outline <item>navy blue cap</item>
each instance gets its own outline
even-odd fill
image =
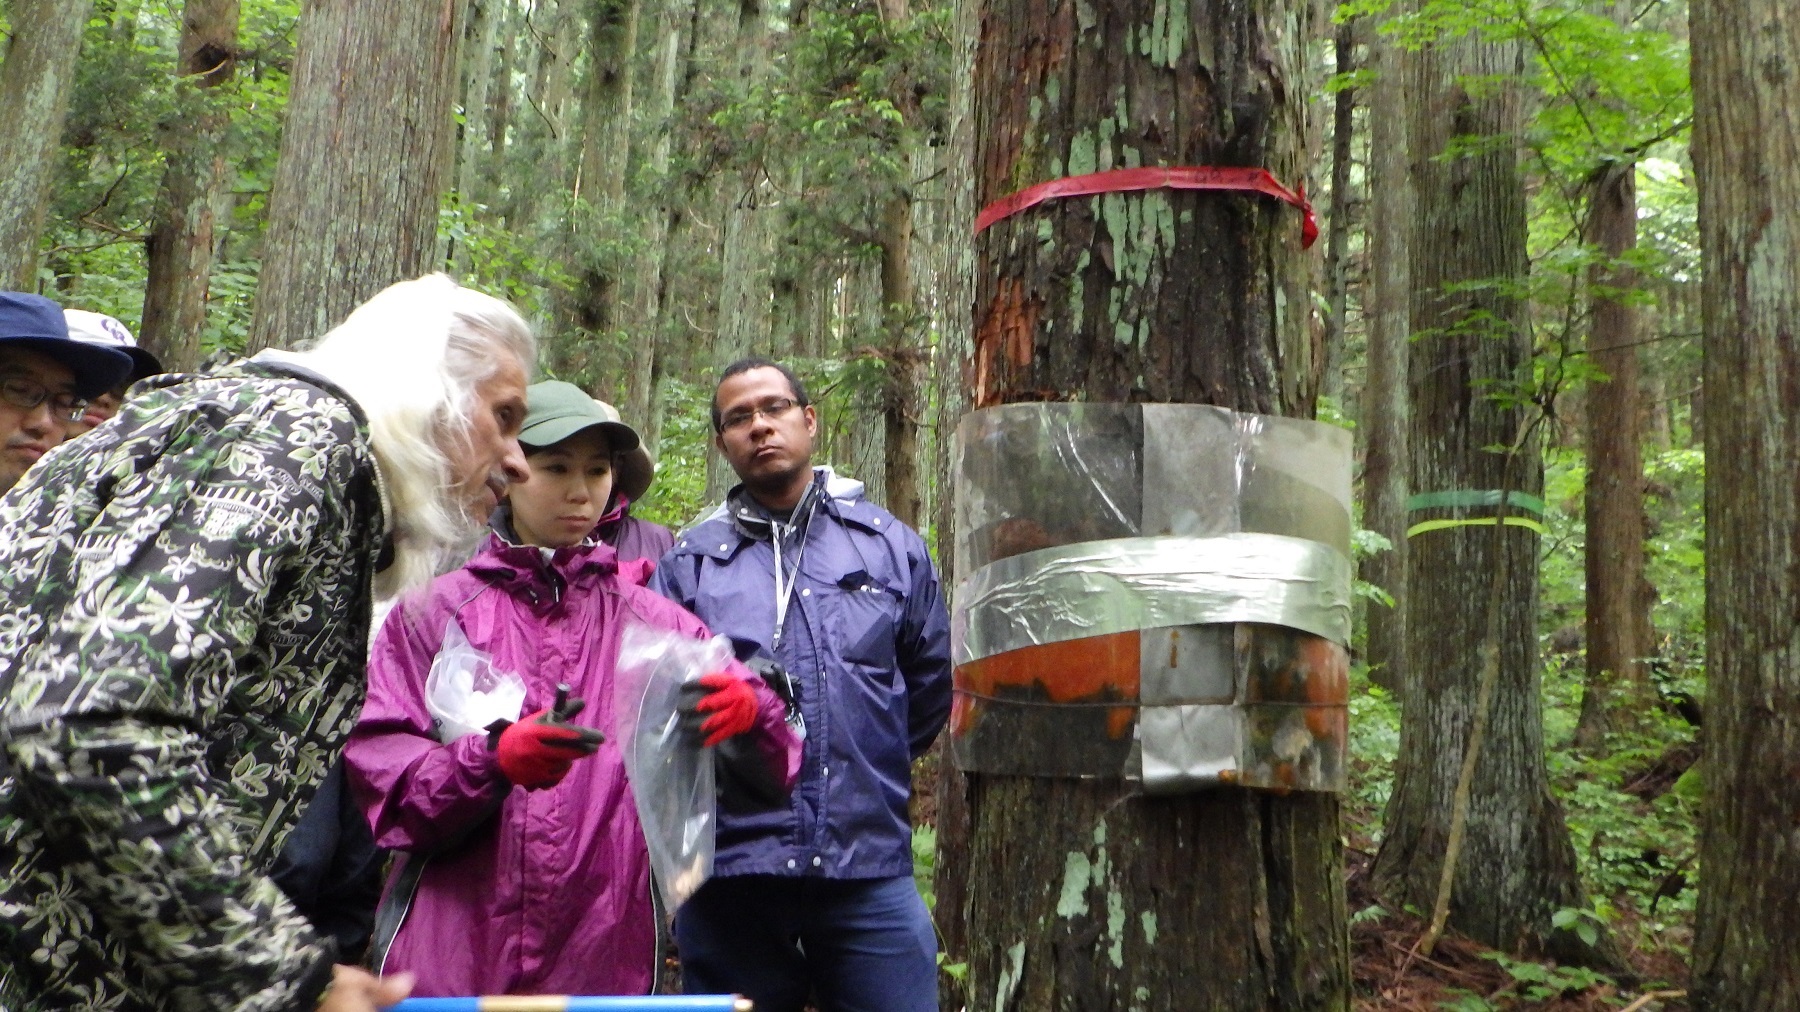
[[[122,351],[83,343],[71,338],[62,309],[50,299],[35,294],[0,291],[0,348],[19,348],[41,354],[68,367],[74,373],[77,396],[93,397],[111,390],[124,381],[135,367],[132,358]]]

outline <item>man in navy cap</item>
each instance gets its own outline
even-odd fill
[[[133,360],[123,351],[81,343],[71,338],[62,309],[46,297],[26,293],[0,292],[0,494],[12,488],[36,460],[66,439],[70,424],[82,418],[89,399],[113,388],[133,369]]]

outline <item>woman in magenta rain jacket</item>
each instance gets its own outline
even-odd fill
[[[410,970],[419,975],[414,995],[577,994],[643,994],[652,990],[658,958],[648,855],[615,740],[611,686],[622,627],[629,617],[702,639],[710,634],[695,616],[620,575],[615,550],[597,540],[554,551],[510,542],[497,533],[468,566],[435,582],[428,597],[402,605],[390,615],[370,657],[368,701],[344,751],[351,782],[381,846],[401,851],[378,917],[372,962],[389,973]],[[594,756],[580,760],[558,786],[530,792],[507,781],[484,734],[439,744],[425,702],[424,682],[452,617],[474,647],[526,681],[525,715],[551,706],[558,681],[587,703],[575,722],[606,730],[608,739]],[[785,706],[765,684],[733,660],[730,673],[750,679],[759,707],[751,738],[773,777],[791,790],[800,761],[800,744],[784,722]]]

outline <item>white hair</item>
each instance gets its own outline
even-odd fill
[[[391,509],[395,554],[392,564],[374,577],[376,598],[387,598],[415,588],[463,561],[484,530],[480,519],[469,517],[454,478],[453,455],[467,445],[477,387],[495,374],[508,356],[529,376],[536,359],[536,342],[527,324],[513,308],[497,298],[460,286],[442,273],[394,284],[375,295],[297,357],[309,367],[342,386],[367,414],[372,444]]]

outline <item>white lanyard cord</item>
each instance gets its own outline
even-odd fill
[[[787,534],[799,529],[799,522],[797,517],[785,525],[771,519],[771,541],[774,553],[774,571],[776,616],[771,649],[778,649],[794,588],[798,584],[806,541],[804,535],[794,555],[794,566],[791,578],[785,578],[781,547],[785,527]],[[812,504],[809,500],[805,505],[810,516]]]

